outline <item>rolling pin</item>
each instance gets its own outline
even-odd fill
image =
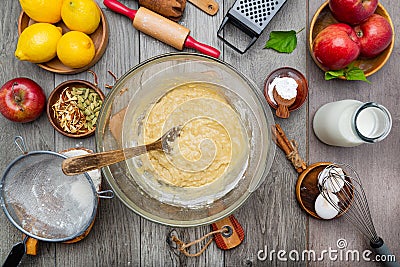
[[[132,10],[116,0],[103,0],[104,5],[113,11],[129,17],[133,22],[133,26],[138,30],[179,50],[183,50],[183,47],[192,48],[200,52],[213,57],[218,58],[220,54],[220,51],[212,47],[197,41],[188,34],[190,34],[190,30],[183,26],[160,15],[146,8],[141,7],[137,10]]]

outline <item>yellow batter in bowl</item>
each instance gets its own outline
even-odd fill
[[[187,83],[174,88],[161,97],[150,109],[144,123],[144,143],[149,143],[155,141],[165,132],[174,126],[181,125],[182,131],[171,154],[166,154],[162,151],[152,151],[145,156],[149,159],[143,161],[144,170],[152,173],[162,181],[177,187],[198,187],[209,184],[223,177],[231,165],[246,159],[248,155],[248,144],[247,137],[238,115],[225,98],[218,90],[218,86],[206,83]]]

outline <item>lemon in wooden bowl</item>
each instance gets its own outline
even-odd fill
[[[87,70],[99,61],[104,53],[107,47],[109,34],[108,23],[104,14],[102,10],[99,7],[100,15],[100,22],[98,26],[94,32],[89,35],[93,42],[95,49],[95,55],[91,62],[82,67],[78,68],[72,68],[65,65],[56,57],[48,61],[36,64],[40,67],[48,71],[60,74],[73,74],[80,73]],[[19,18],[18,23],[18,32],[20,36],[24,29],[33,24],[38,23],[29,17],[26,13],[22,11]],[[62,20],[54,24],[57,28],[58,27],[62,28],[62,33],[64,34],[72,30],[68,28]]]
[[[18,40],[17,47],[15,51],[15,56],[20,60],[24,60],[29,61],[35,63],[40,63],[48,61],[52,59],[56,56],[57,44],[62,36],[61,32],[62,30],[61,28],[49,23],[36,23],[26,28],[22,33]]]
[[[59,41],[57,45],[57,55],[60,61],[65,65],[72,68],[81,68],[89,64],[93,59],[95,55],[95,49],[94,44],[92,40],[89,36],[82,32],[78,31],[70,31],[62,36]]]

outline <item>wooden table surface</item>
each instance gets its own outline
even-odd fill
[[[369,201],[369,205],[377,232],[382,236],[395,255],[400,257],[400,185],[399,181],[400,115],[400,76],[399,39],[397,35],[392,56],[382,69],[370,77],[371,85],[364,82],[325,81],[323,75],[311,59],[307,45],[309,22],[323,0],[301,1],[288,0],[281,10],[273,19],[253,47],[244,56],[234,51],[217,38],[217,30],[226,12],[233,4],[235,0],[219,0],[220,11],[212,18],[188,3],[181,23],[192,30],[192,36],[221,50],[221,59],[234,66],[257,84],[260,90],[267,75],[275,69],[284,66],[291,66],[304,73],[309,83],[309,94],[307,102],[302,108],[292,113],[289,119],[284,120],[276,118],[290,138],[297,140],[301,156],[310,164],[319,161],[338,161],[350,164],[359,172]],[[234,214],[242,225],[246,236],[244,242],[238,247],[230,251],[222,251],[212,244],[201,257],[189,258],[171,251],[165,240],[172,228],[147,221],[129,210],[116,198],[101,202],[93,230],[83,241],[70,245],[64,244],[39,243],[38,256],[25,256],[20,266],[253,266],[306,266],[373,266],[373,263],[360,262],[332,261],[326,257],[325,261],[279,261],[276,254],[272,260],[261,261],[257,256],[260,250],[274,251],[285,250],[288,254],[292,249],[301,253],[305,248],[320,253],[324,250],[337,249],[337,239],[344,238],[347,242],[347,249],[362,251],[369,248],[368,241],[343,219],[324,221],[313,219],[302,211],[295,198],[295,186],[297,174],[286,159],[282,151],[278,149],[275,156],[274,164],[263,185]],[[392,114],[393,126],[390,135],[380,143],[349,148],[340,148],[328,146],[318,141],[312,130],[311,124],[314,113],[322,104],[343,99],[356,99],[362,101],[375,101],[387,107]],[[175,50],[135,30],[130,20],[109,10],[98,1],[108,20],[110,33],[108,47],[102,58],[92,69],[98,74],[100,86],[106,95],[108,91],[103,85],[113,83],[113,78],[107,73],[108,69],[120,76],[137,64],[151,57]],[[47,97],[54,87],[66,80],[73,79],[93,80],[91,74],[86,72],[74,75],[59,75],[44,70],[33,64],[17,60],[13,55],[17,42],[17,20],[21,10],[18,1],[4,0],[0,20],[0,82],[4,83],[11,78],[25,76],[37,81],[44,89]],[[0,116],[0,172],[4,171],[6,167],[19,153],[12,140],[17,135],[23,136],[30,150],[47,150],[58,151],[78,146],[95,149],[95,138],[73,139],[62,136],[52,128],[44,113],[39,119],[31,123],[20,124],[11,122]],[[299,30],[304,27],[308,30],[298,33],[298,46],[292,54],[281,54],[263,48],[271,30]],[[4,260],[13,245],[21,240],[21,233],[0,213],[0,263]],[[176,229],[181,238],[186,241],[197,239],[210,231],[210,226]],[[395,28],[400,27],[400,18],[394,10],[399,10],[398,0],[382,0],[382,3],[391,14]],[[137,1],[121,1],[132,8],[137,8]],[[103,182],[104,188],[109,188],[104,178]]]

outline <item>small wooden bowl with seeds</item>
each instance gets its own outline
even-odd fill
[[[51,124],[57,131],[66,136],[73,138],[81,138],[90,136],[94,134],[99,113],[105,97],[102,91],[96,86],[88,81],[80,80],[70,80],[62,83],[55,88],[50,95],[47,102],[47,115]]]

